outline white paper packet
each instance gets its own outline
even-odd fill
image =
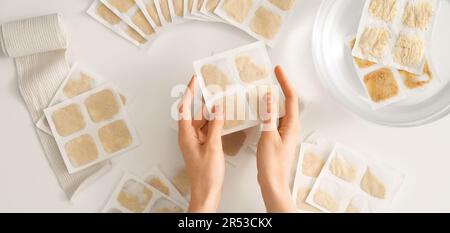
[[[62,102],[66,100],[77,96],[83,93],[99,86],[104,83],[105,79],[88,68],[84,65],[75,62],[72,66],[68,76],[67,77],[60,86],[47,107],[50,107],[54,105]],[[50,127],[44,114],[36,123],[37,128],[50,135],[53,135],[51,131]],[[124,95],[122,90],[120,90],[119,94],[123,104],[126,106],[131,100],[128,94]]]
[[[224,129],[223,135],[229,134],[259,125],[261,119],[259,106],[265,95],[271,89],[274,101],[279,106],[279,116],[284,116],[284,95],[282,94],[272,71],[272,65],[268,55],[266,46],[261,42],[257,42],[252,44],[228,51],[203,59],[194,62],[194,68],[209,113],[212,114],[212,108],[216,105],[225,106],[225,108],[235,108],[233,109],[224,109],[226,114],[225,118],[231,120],[226,122]]]
[[[130,120],[126,112],[116,88],[112,85],[108,83],[60,103],[55,105],[44,110],[47,119],[60,151],[65,164],[70,174],[77,172],[100,162],[131,150],[139,145],[139,139],[137,133]]]
[[[100,0],[100,1],[130,26],[142,36],[148,40],[154,40],[157,34],[158,28],[151,18],[150,21],[145,17],[144,13],[138,6],[136,1],[124,1],[120,2],[117,0]]]
[[[287,24],[292,13],[295,9],[296,0],[285,0],[287,2],[270,0],[222,0],[219,4],[214,13],[232,25],[246,32],[257,39],[264,42],[271,47],[274,47],[285,30]],[[279,5],[274,4],[275,2]]]
[[[184,5],[183,3],[184,11],[184,18],[187,20],[191,19],[190,18],[193,7],[193,1],[195,0],[184,0]]]
[[[174,201],[181,206],[185,208],[187,208],[188,204],[188,202],[179,192],[176,188],[171,182],[162,172],[158,167],[153,167],[147,172],[142,176],[142,180],[153,187],[157,189],[162,193],[169,197]]]
[[[184,0],[184,16],[185,20],[192,20],[196,18],[194,17],[196,16],[192,15],[192,11],[194,7],[193,4],[194,0]]]
[[[440,87],[441,85],[441,81],[436,72],[430,59],[427,59],[424,69],[423,75],[416,75],[408,72],[395,69],[381,64],[377,64],[372,62],[354,57],[352,57],[352,61],[359,79],[364,88],[372,108],[376,110],[381,108],[404,100],[413,97],[413,96],[424,95]],[[397,90],[397,94],[392,93],[392,96],[382,96],[376,90],[372,90],[369,88],[369,84],[376,81],[380,76],[378,76],[383,74],[384,78],[392,77],[392,90]],[[350,36],[347,41],[347,46],[350,52],[355,41],[355,36]],[[382,93],[387,93],[384,89]]]
[[[313,186],[314,183],[327,159],[329,155],[329,151],[328,148],[323,148],[317,145],[305,143],[302,143],[300,147],[299,159],[297,164],[296,175],[294,182],[292,196],[297,208],[298,212],[320,212],[319,210],[310,205],[306,203],[306,199]]]
[[[140,34],[134,29],[130,26],[112,11],[105,5],[98,0],[95,0],[92,4],[87,11],[87,14],[105,26],[133,44],[139,48],[144,50],[149,48],[152,43]]]
[[[116,187],[104,208],[102,212],[109,213],[181,213],[186,212],[186,208],[178,204],[169,197],[150,185],[149,185],[139,178],[129,173],[125,173],[119,183]]]
[[[173,7],[173,5],[171,8],[172,2],[169,0],[154,0],[159,17],[161,20],[161,22],[164,27],[174,24],[174,21],[172,13]]]
[[[432,35],[437,15],[441,4],[440,0],[391,0],[387,1],[373,0],[366,0],[362,15],[358,29],[356,44],[352,52],[353,56],[398,69],[407,71],[416,74],[423,74],[424,65],[431,49]]]
[[[200,13],[205,16],[209,18],[210,18],[211,21],[216,22],[221,22],[225,23],[225,21],[214,13],[214,12],[221,0],[204,0],[204,2],[200,10]]]
[[[193,14],[194,8],[196,8],[194,5],[194,1],[197,1],[195,0],[184,0],[184,9],[185,7],[184,14],[184,18],[187,20],[194,20],[203,21],[207,21],[211,20],[205,17],[199,17]]]
[[[163,25],[177,24],[181,23],[185,21],[184,16],[184,12],[182,1],[184,0],[154,0],[156,4],[159,15],[163,22]],[[181,5],[177,5],[177,8],[174,4],[174,1],[181,1]]]
[[[148,21],[150,21],[154,22],[156,28],[158,28],[158,31],[162,30],[163,25],[163,21],[165,23],[161,17],[159,12],[157,8],[155,0],[136,0],[136,3],[140,9],[141,9]]]
[[[170,9],[172,16],[173,22],[176,24],[182,23],[186,21],[185,17],[184,19],[185,14],[184,9],[184,0],[169,0],[170,2]]]
[[[393,199],[404,179],[404,175],[388,166],[360,153],[351,150],[337,143],[324,166],[309,195],[306,200],[311,205],[325,212],[337,212],[341,213],[348,212],[378,212],[386,210],[387,206]]]
[[[61,85],[47,107],[50,107],[54,105],[62,102],[66,100],[77,96],[83,93],[99,86],[104,83],[105,79],[88,68],[84,65],[75,62],[72,66],[68,76]],[[51,131],[50,127],[44,114],[36,123],[37,128],[50,135],[53,135]],[[120,90],[119,94],[124,105],[127,105],[131,100],[129,95],[124,95],[122,90]]]
[[[310,136],[309,135],[300,146],[300,150],[297,159],[294,164],[295,164],[293,178],[294,176],[292,187],[292,197],[298,212],[303,213],[309,213],[320,212],[320,210],[306,203],[306,199],[315,182],[318,175],[333,149],[333,144],[317,132],[313,132]]]
[[[198,19],[205,21],[212,21],[214,20],[210,17],[202,13],[201,10],[203,6],[204,5],[206,0],[193,0],[193,7],[191,13],[191,15]]]
[[[94,74],[90,71],[83,67],[82,69],[78,63],[74,63],[67,77],[58,89],[56,93],[50,102],[48,106],[49,107],[61,102],[79,95],[101,84],[104,80],[99,76]],[[45,117],[45,114],[36,122],[36,126],[41,130],[45,132],[50,135],[52,135],[51,130]]]

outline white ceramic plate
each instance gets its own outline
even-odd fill
[[[426,124],[437,120],[450,113],[450,85],[448,81],[450,77],[450,1],[444,0],[437,18],[437,23],[433,37],[433,44],[430,55],[437,75],[442,81],[441,88],[431,90],[384,108],[375,110],[371,107],[369,100],[356,74],[351,57],[350,52],[345,43],[348,36],[356,33],[365,0],[324,0],[319,10],[314,27],[312,45],[314,62],[321,82],[332,95],[349,110],[363,118],[378,124],[400,127],[408,127]]]

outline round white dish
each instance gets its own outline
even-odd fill
[[[373,109],[361,83],[357,76],[351,57],[351,51],[345,46],[349,36],[356,34],[365,0],[324,0],[317,14],[312,37],[312,50],[315,67],[321,82],[330,94],[350,111],[365,119],[378,124],[396,127],[408,127],[417,126],[433,122],[449,114],[450,110],[450,85],[448,81],[450,77],[450,29],[447,24],[450,20],[450,1],[442,1],[442,6],[438,14],[436,27],[434,31],[431,51],[429,56],[436,75],[442,82],[439,88],[429,89],[417,95],[412,96],[402,101],[377,110]]]

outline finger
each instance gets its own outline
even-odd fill
[[[298,114],[298,98],[295,89],[292,84],[289,80],[284,73],[283,69],[279,66],[276,66],[275,71],[276,77],[286,98],[286,114],[289,115],[294,114]]]
[[[200,109],[197,113],[192,123],[194,129],[198,137],[198,139],[200,143],[204,143],[206,141],[207,129],[208,122],[205,116],[207,110],[204,104],[202,104]]]
[[[285,103],[286,115],[280,119],[280,128],[284,128],[289,129],[297,123],[299,114],[298,99],[295,89],[289,80],[284,73],[284,72],[280,66],[277,66],[275,69],[276,76],[283,92],[286,98]]]
[[[195,86],[196,77],[194,75],[189,83],[185,93],[181,101],[179,109],[179,122],[178,120],[180,132],[182,132],[187,130],[192,127],[192,122],[191,107],[194,96],[194,92]]]
[[[269,90],[266,95],[265,94],[260,104],[260,110],[261,110],[260,114],[262,118],[263,123],[261,128],[262,132],[262,136],[277,135],[278,135],[277,127],[277,123],[278,109],[275,105],[274,99],[271,90]]]
[[[224,112],[223,107],[219,105],[217,105],[213,107],[213,111],[212,118],[208,124],[208,133],[207,137],[210,142],[217,143],[221,142],[222,131],[225,123]]]
[[[202,103],[202,104],[199,111],[195,114],[194,119],[192,123],[193,127],[196,129],[200,129],[204,127],[208,122],[206,118],[205,117],[206,109],[205,104]]]

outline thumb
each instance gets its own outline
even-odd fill
[[[208,124],[208,134],[207,136],[210,141],[215,141],[217,140],[221,142],[221,138],[222,132],[225,122],[223,107],[219,105],[215,105],[217,106],[214,106],[212,112],[212,116]]]
[[[260,114],[262,122],[263,122],[261,126],[262,136],[267,135],[279,134],[278,133],[277,123],[278,113],[278,108],[273,97],[272,91],[268,91],[264,96],[260,102]]]

